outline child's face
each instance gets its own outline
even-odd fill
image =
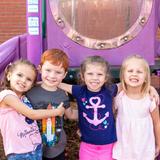
[[[44,63],[41,68],[41,72],[42,86],[44,88],[47,90],[54,91],[56,90],[58,86],[62,81],[65,78],[66,74],[66,73],[63,67],[60,64],[59,66],[51,64],[49,61],[48,61],[44,62]]]
[[[132,59],[129,63],[128,61],[128,64],[125,69],[124,72],[124,80],[127,86],[127,90],[130,86],[131,88],[135,87],[133,88],[139,88],[140,90],[142,86],[145,81],[146,77],[146,73],[144,67],[144,66],[140,60],[136,59]]]
[[[32,86],[35,80],[36,76],[36,75],[33,69],[29,66],[25,64],[20,64],[15,67],[15,69],[11,72],[13,73],[8,73],[7,77],[10,82],[10,86],[12,90],[16,93],[18,94],[16,95],[22,95],[23,93],[28,91]]]
[[[84,73],[84,81],[87,86],[88,90],[93,91],[91,92],[96,92],[100,91],[101,87],[103,86],[106,81],[106,71],[104,67],[102,65],[98,64],[87,64],[86,67],[86,69]]]

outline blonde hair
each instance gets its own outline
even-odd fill
[[[85,59],[80,66],[81,84],[82,82],[84,85],[84,74],[86,70],[86,66],[89,64],[97,64],[103,66],[105,70],[106,78],[107,81],[106,84],[107,85],[111,83],[111,79],[110,68],[109,64],[105,59],[100,56],[94,55],[96,56],[90,56]]]
[[[133,60],[137,60],[141,61],[145,71],[146,75],[145,80],[142,86],[141,92],[143,93],[141,94],[145,94],[149,91],[150,83],[151,83],[150,76],[150,70],[148,62],[142,57],[141,56],[136,54],[137,55],[132,55],[128,57],[123,61],[120,71],[120,78],[122,85],[123,90],[126,91],[127,91],[127,86],[124,80],[124,72],[126,68],[126,67],[128,64],[129,63]]]

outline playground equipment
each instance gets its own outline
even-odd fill
[[[23,45],[23,50],[20,40],[18,40],[20,48],[19,50],[18,57],[14,56],[14,57],[7,53],[7,61],[5,65],[16,58],[19,58],[23,55],[36,64],[38,64],[42,53],[44,50],[52,48],[58,48],[66,52],[69,56],[71,69],[79,67],[80,63],[88,56],[93,55],[99,55],[105,58],[111,65],[113,70],[117,70],[126,56],[133,54],[140,54],[148,61],[152,69],[158,70],[160,67],[160,42],[157,38],[157,31],[160,24],[160,0],[109,0],[111,1],[105,0],[52,0],[27,0],[26,7],[27,5],[27,33],[24,37],[27,46]],[[5,48],[0,45],[0,56],[5,57],[3,51]],[[73,74],[69,76],[73,79]],[[2,68],[0,62],[0,68]],[[19,36],[18,39],[21,39]]]
[[[26,0],[27,14],[26,15],[27,27],[27,34],[14,37],[0,46],[0,76],[7,64],[22,57],[28,59],[37,65],[39,63],[42,52],[47,49],[54,48],[59,48],[67,53],[70,61],[70,71],[68,77],[69,81],[74,80],[75,71],[86,57],[92,55],[99,55],[105,58],[111,65],[112,73],[115,78],[118,78],[119,68],[124,58],[132,54],[140,54],[148,61],[152,70],[160,77],[160,41],[157,37],[157,32],[160,25],[160,0]]]

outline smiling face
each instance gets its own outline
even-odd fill
[[[131,63],[127,65],[125,70],[124,73],[124,80],[127,86],[130,87],[142,88],[142,86],[145,82],[146,77],[146,73],[144,67],[141,62],[142,61],[136,60],[132,60],[132,63]]]
[[[26,92],[32,87],[36,77],[36,74],[32,67],[26,64],[18,64],[13,70],[13,71],[8,73],[7,78],[10,82],[10,87],[16,94],[20,96],[25,92]]]
[[[138,89],[136,90],[139,91],[143,93],[145,93],[147,92],[150,85],[150,72],[148,63],[141,57],[137,55],[132,55],[134,56],[129,57],[123,62],[120,73],[120,76],[123,88],[126,91],[130,89],[130,90],[134,89]]]
[[[50,61],[45,61],[41,68],[41,74],[42,84],[41,86],[45,89],[50,91],[54,91],[57,90],[58,85],[60,84],[66,75],[66,73],[64,69],[61,65],[54,65],[49,62]]]
[[[88,90],[93,91],[91,92],[96,92],[100,91],[101,87],[103,86],[106,81],[106,70],[103,65],[96,63],[91,63],[86,65],[86,69],[84,73],[83,78],[84,81],[87,86]]]

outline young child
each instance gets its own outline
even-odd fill
[[[148,63],[144,59],[138,55],[134,55],[125,59],[122,65],[120,73],[120,77],[122,85],[122,90],[117,96],[115,100],[115,108],[118,111],[116,121],[117,138],[118,140],[114,146],[113,151],[113,158],[117,160],[154,160],[156,154],[157,155],[160,148],[160,125],[159,110],[154,100],[151,101],[148,94],[150,83],[150,72]]]
[[[42,108],[46,109],[49,104],[50,104],[56,107],[57,106],[62,102],[64,102],[65,112],[65,116],[71,119],[73,119],[77,118],[76,110],[75,113],[74,111],[73,113],[69,104],[69,99],[65,92],[62,90],[58,88],[59,82],[60,84],[66,75],[69,63],[69,61],[67,55],[62,51],[58,49],[51,49],[44,52],[41,58],[41,62],[39,68],[41,75],[42,83],[37,86],[33,87],[27,94],[27,96],[36,110]],[[65,153],[64,151],[66,143],[66,135],[63,129],[63,118],[60,118],[56,117],[56,123],[54,127],[54,136],[50,131],[50,129],[46,131],[46,127],[44,121],[39,121],[38,125],[41,132],[43,144],[43,160],[65,160]]]
[[[110,76],[108,63],[100,56],[92,56],[86,58],[80,67],[80,72],[81,78],[85,85],[70,85],[62,83],[58,86],[61,88],[72,94],[76,98],[78,105],[79,121],[79,125],[81,136],[81,141],[79,155],[79,160],[112,160],[112,148],[114,143],[117,140],[116,135],[115,123],[112,110],[112,101],[113,97],[117,94],[117,86],[113,85],[109,86]]]
[[[42,156],[41,149],[41,139],[37,124],[36,122],[30,119],[39,119],[54,116],[62,115],[64,113],[64,109],[61,105],[59,108],[50,110],[33,110],[31,105],[27,99],[23,94],[29,90],[33,85],[36,80],[36,76],[37,74],[35,66],[26,60],[18,60],[13,63],[8,65],[5,70],[4,79],[1,83],[0,100],[0,130],[3,138],[3,142],[5,154],[9,160],[20,160],[24,159],[31,160],[41,160]]]

